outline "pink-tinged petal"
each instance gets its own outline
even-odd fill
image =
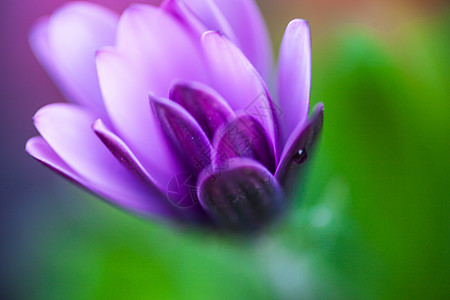
[[[35,54],[60,87],[68,100],[78,103],[96,110],[101,117],[106,115],[98,83],[95,61],[95,52],[101,47],[114,44],[118,15],[110,10],[94,4],[85,2],[74,2],[65,5],[59,9],[49,18],[41,19],[32,30],[30,37],[30,42]]]
[[[259,120],[267,132],[271,140],[274,141],[276,153],[278,136],[277,132],[277,116],[272,102],[269,97],[267,89],[261,77],[239,49],[226,38],[219,33],[210,31],[204,34],[202,40],[211,76],[212,86],[229,104],[232,109],[236,111],[241,110]]]
[[[180,160],[180,163],[185,164],[188,169],[192,170],[194,174],[198,174],[201,170],[210,166],[212,153],[212,147],[206,135],[203,130],[193,117],[182,107],[178,104],[167,99],[159,98],[150,95],[150,102],[152,109],[160,123],[162,131],[172,147],[173,154]]]
[[[261,14],[257,6],[253,0],[183,0],[206,25],[209,30],[218,30],[227,36],[232,42],[236,44],[255,67],[265,80],[269,81],[271,75],[273,62],[272,47],[268,32]]]
[[[147,170],[152,170],[152,176],[160,186],[166,186],[168,181],[181,170],[172,157],[170,149],[163,136],[148,104],[148,96],[149,92],[153,93],[158,96],[167,97],[172,81],[177,78],[195,80],[204,82],[204,66],[199,54],[199,42],[192,39],[192,34],[188,33],[187,29],[171,15],[159,8],[142,5],[134,5],[123,14],[119,23],[118,35],[116,48],[105,48],[97,53],[97,65],[99,80],[106,106],[114,128],[130,147]]]
[[[32,138],[27,142],[26,151],[34,158],[54,171],[87,190],[103,198],[110,203],[121,208],[146,217],[168,218],[174,220],[181,220],[179,215],[173,209],[164,204],[160,204],[160,199],[156,199],[153,194],[148,192],[144,186],[138,185],[129,186],[126,182],[121,186],[117,187],[113,187],[109,185],[98,184],[98,182],[93,182],[88,178],[82,177],[63,161],[60,157],[42,137],[38,136]]]
[[[230,118],[234,116],[234,113],[224,99],[219,94],[209,87],[203,84],[194,82],[180,82],[175,83],[172,87],[169,94],[169,98],[177,103],[187,110],[196,120],[202,128],[211,141],[216,130]]]
[[[257,120],[251,116],[246,114],[241,114],[226,124],[218,130],[214,138],[213,146],[216,150],[216,154],[214,158],[215,169],[222,168],[229,159],[237,157],[244,157],[253,159],[258,161],[273,173],[275,170],[275,159],[273,151],[273,146],[270,140],[266,135],[265,130]]]
[[[273,220],[284,208],[284,198],[282,190],[274,176],[265,168],[260,164],[252,160],[240,158],[229,160],[226,169],[213,173],[204,170],[200,176],[198,182],[198,195],[201,204],[219,227],[226,231],[233,231],[245,233],[260,229],[264,225]]]
[[[289,137],[282,154],[280,162],[276,171],[275,176],[282,185],[287,188],[291,188],[300,173],[303,168],[303,164],[310,155],[313,148],[320,134],[322,128],[323,122],[324,107],[322,103],[318,103],[315,107],[312,115],[305,125],[299,124]]]
[[[289,135],[299,124],[303,125],[307,119],[310,97],[311,73],[311,55],[310,32],[308,23],[303,20],[297,19],[290,22],[287,28],[281,44],[278,71],[278,93],[279,104],[283,114],[283,132],[284,134],[283,141],[285,141]]]

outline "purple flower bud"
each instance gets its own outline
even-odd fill
[[[72,104],[51,104],[39,110],[33,119],[40,136],[29,139],[26,148],[28,153],[47,166],[116,206],[140,215],[226,231],[248,233],[264,228],[285,211],[288,203],[290,187],[302,169],[321,130],[323,119],[323,105],[317,105],[311,118],[307,122],[311,75],[311,50],[308,24],[302,20],[293,20],[288,26],[281,45],[275,93],[266,88],[273,72],[271,46],[265,25],[256,4],[250,0],[215,0],[211,1],[165,0],[159,7],[148,5],[132,5],[121,16],[101,6],[83,2],[70,3],[57,10],[52,16],[39,20],[31,32],[30,41],[35,54]]]

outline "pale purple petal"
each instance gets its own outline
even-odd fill
[[[144,68],[151,67],[147,74],[151,76],[152,81],[151,86],[153,92],[166,96],[172,80],[180,77],[193,80],[205,79],[205,75],[203,63],[199,49],[199,41],[198,36],[193,36],[191,30],[186,25],[186,20],[182,20],[162,8],[139,4],[134,4],[124,12],[120,19],[117,34],[116,46],[122,52],[126,53],[131,61]]]
[[[161,3],[160,7],[175,17],[185,26],[196,36],[198,37],[202,34],[208,29],[203,21],[199,19],[199,18],[192,10],[184,1],[174,0],[166,0]]]
[[[214,0],[182,0],[181,2],[185,3],[206,27],[207,30],[216,30],[227,36],[231,40],[236,43],[238,43],[234,30],[231,27],[228,21],[219,8]]]
[[[121,186],[113,187],[106,185],[98,184],[98,182],[93,182],[88,178],[82,177],[63,161],[58,155],[42,137],[38,136],[32,138],[27,142],[26,151],[37,160],[69,180],[100,196],[112,204],[140,215],[161,218],[169,218],[175,220],[180,218],[173,208],[160,202],[144,186],[137,184],[130,185],[125,182]]]
[[[179,104],[189,112],[196,120],[202,128],[211,141],[216,130],[230,118],[234,116],[234,113],[224,99],[216,92],[206,85],[194,82],[189,82],[176,82],[170,90],[169,98]]]
[[[142,76],[147,83],[147,90],[159,96],[166,97],[174,79],[180,79],[207,82],[206,71],[200,49],[200,41],[198,36],[194,37],[183,23],[163,9],[151,6],[136,4],[127,9],[122,16],[119,23],[117,37],[117,49],[127,60],[127,64],[131,65],[136,75]]]
[[[115,34],[118,18],[117,14],[103,7],[88,2],[73,2],[65,5],[59,9],[49,18],[41,19],[34,27],[30,36],[30,43],[37,57],[61,88],[67,98],[71,101],[76,102],[96,110],[99,116],[106,116],[101,94],[99,89],[95,62],[95,52],[101,47],[114,44]]]
[[[77,184],[81,185],[82,178],[61,159],[41,136],[36,136],[29,139],[26,144],[26,152],[36,159],[41,162],[54,171]]]
[[[305,125],[299,124],[289,137],[283,150],[283,153],[275,175],[279,182],[285,187],[289,187],[303,168],[303,164],[311,153],[311,151],[321,132],[323,121],[324,107],[322,103],[318,103],[315,107],[312,115]]]
[[[277,181],[269,171],[260,164],[252,160],[238,158],[230,160],[226,169],[219,172],[212,173],[207,170],[200,175],[198,183],[198,193],[200,202],[207,212],[216,222],[220,228],[229,231],[248,232],[258,229],[279,214],[284,209],[283,198],[283,192]]]
[[[279,104],[283,114],[283,141],[285,141],[289,135],[299,124],[303,125],[307,118],[309,106],[311,78],[311,55],[310,32],[308,23],[303,20],[297,19],[290,22],[287,28],[281,45],[278,70],[278,93]]]
[[[114,127],[123,139],[130,147],[147,170],[153,170],[152,175],[160,185],[165,186],[170,179],[181,170],[171,155],[170,148],[162,137],[161,132],[148,104],[148,95],[150,91],[158,96],[167,97],[171,83],[175,79],[188,79],[202,81],[204,77],[203,64],[198,51],[198,44],[179,22],[172,16],[161,9],[149,6],[135,5],[124,13],[120,20],[117,45],[116,49],[110,48],[101,50],[97,56],[97,65],[100,83],[106,106]]]
[[[94,122],[97,118],[93,113],[81,107],[75,105],[58,103],[45,106],[37,112],[34,118],[35,126],[43,137],[60,157],[74,170],[81,176],[101,185],[115,187],[119,188],[123,185],[135,185],[140,182],[118,161],[104,145],[94,132],[91,127]]]
[[[208,138],[200,126],[196,121],[185,109],[175,102],[166,99],[150,96],[150,100],[151,106],[156,116],[160,123],[161,128],[172,147],[173,154],[176,155],[182,164],[186,164],[186,167],[192,170],[197,174],[203,169],[208,167],[211,162],[212,148]]]
[[[165,186],[168,180],[174,176],[174,174],[182,170],[173,158],[170,151],[170,145],[167,144],[161,132],[148,104],[148,85],[145,79],[134,72],[128,63],[126,57],[118,52],[113,48],[101,50],[97,56],[97,62],[100,81],[105,99],[107,108],[115,129],[120,135],[124,142],[129,145],[137,157],[143,164],[146,169],[151,171],[153,176],[159,185]],[[144,101],[145,105],[141,102]]]
[[[255,159],[265,166],[272,174],[275,170],[275,159],[273,151],[273,146],[270,140],[266,135],[265,130],[257,120],[251,116],[246,114],[241,114],[235,118],[218,130],[214,139],[213,145],[216,152],[214,159],[215,168],[223,168],[223,166],[229,159],[238,157]]]
[[[227,38],[216,32],[208,32],[203,35],[203,44],[211,75],[212,85],[215,90],[223,96],[233,110],[241,110],[251,115],[260,121],[267,132],[271,140],[275,142],[275,147],[277,147],[277,136],[276,132],[277,117],[272,103],[268,95],[267,89],[261,77],[251,64],[237,47],[230,42]]]
[[[164,201],[171,204],[178,213],[185,218],[185,221],[190,221],[194,223],[203,223],[205,220],[205,216],[200,207],[193,205],[199,203],[195,198],[195,202],[187,203],[183,203],[183,201],[178,201],[179,198],[173,195],[174,190],[173,187],[174,180],[165,186],[161,187],[157,186],[156,182],[132,152],[128,146],[116,135],[103,124],[101,120],[97,120],[93,126],[94,131],[119,162],[127,168],[131,172],[140,178],[148,187],[152,192],[152,194],[156,195]],[[180,191],[181,186],[177,184],[177,192],[187,192],[184,190]],[[190,200],[189,197],[184,199]]]
[[[90,128],[97,116],[90,111],[77,105],[60,103],[46,105],[38,111],[33,118],[35,126],[44,138],[61,158],[70,166],[82,176],[87,177],[95,178],[95,181],[102,181],[112,176],[111,170],[119,165],[114,158],[103,145]]]
[[[271,43],[263,18],[257,6],[253,0],[182,0],[188,4],[210,30],[219,30],[238,46],[266,81],[270,81],[273,61]]]

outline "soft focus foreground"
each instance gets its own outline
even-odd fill
[[[382,1],[377,7],[387,19],[352,19],[353,24],[329,24],[328,10],[299,4],[297,8],[279,5],[278,10],[287,10],[280,21],[273,17],[272,3],[261,2],[268,25],[281,24],[270,31],[279,33],[291,17],[309,18],[313,31],[313,71],[312,102],[324,101],[327,106],[327,121],[320,149],[304,187],[299,188],[299,205],[287,223],[273,232],[270,239],[258,242],[257,246],[236,246],[235,243],[184,233],[177,233],[135,218],[102,204],[38,167],[28,170],[29,160],[23,153],[23,142],[31,130],[30,118],[36,109],[46,103],[61,100],[50,89],[48,99],[39,96],[46,86],[24,88],[24,78],[33,78],[27,71],[29,65],[22,66],[14,51],[2,53],[2,83],[2,99],[7,106],[2,133],[11,144],[5,148],[2,178],[6,184],[2,222],[6,242],[2,246],[2,291],[8,298],[77,299],[107,298],[198,299],[372,299],[439,299],[448,294],[448,208],[448,131],[448,64],[444,63],[449,47],[448,8],[427,8],[421,16],[411,11],[413,6],[402,4],[391,6]],[[21,43],[26,47],[26,29],[15,34],[10,21],[28,14],[18,1],[6,2],[1,37],[11,43],[7,50]],[[359,7],[345,0],[339,10],[348,14]],[[19,62],[10,67],[11,56]],[[362,8],[355,15],[362,16],[366,11]],[[274,42],[278,43],[282,36],[274,36]],[[45,174],[38,182],[35,174]]]

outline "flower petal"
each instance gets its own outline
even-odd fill
[[[122,52],[127,55],[131,62],[144,71],[146,71],[147,79],[153,79],[149,85],[151,91],[160,96],[166,96],[172,81],[175,78],[198,80],[202,81],[206,80],[206,75],[204,65],[199,48],[199,36],[193,36],[191,30],[187,27],[185,22],[162,8],[139,4],[134,4],[124,12],[120,19],[117,34],[117,48]]]
[[[152,175],[160,186],[165,186],[173,175],[181,170],[172,156],[170,151],[170,147],[166,142],[161,132],[148,104],[148,91],[145,77],[141,77],[138,73],[134,71],[124,55],[119,54],[115,49],[110,48],[108,49],[102,49],[97,56],[97,61],[101,85],[105,99],[107,108],[115,129],[124,141],[132,150],[147,170],[152,170]],[[140,103],[145,99],[146,106]]]
[[[285,141],[291,132],[296,128],[298,124],[303,125],[307,118],[309,105],[311,78],[311,55],[310,32],[308,23],[303,20],[297,19],[290,22],[287,28],[281,45],[278,70],[278,96],[279,102],[283,115],[283,132],[284,134],[283,141]]]
[[[200,175],[198,182],[198,194],[201,204],[222,229],[229,231],[246,232],[250,232],[258,229],[278,215],[284,209],[284,203],[283,192],[277,181],[269,171],[261,165],[253,160],[243,159],[233,159],[228,162],[228,168],[221,172],[211,173],[206,170]]]
[[[272,44],[263,18],[256,4],[253,0],[215,0],[220,9],[227,19],[234,30],[238,40],[240,48],[246,56],[259,72],[268,83],[272,74],[273,62]]]
[[[190,114],[186,110],[176,103],[172,101],[155,97],[151,95],[150,100],[151,106],[156,116],[160,122],[161,128],[172,147],[175,155],[185,164],[187,168],[194,171],[195,175],[203,169],[209,166],[211,162],[212,147],[206,135],[200,126]]]
[[[173,0],[165,0],[161,3],[160,7],[169,13],[173,16],[191,31],[196,37],[200,37],[207,29],[207,28],[203,21],[199,19],[197,15],[192,11],[191,7],[188,7],[185,1]],[[209,5],[210,2],[208,2],[204,5]]]
[[[143,186],[128,186],[126,182],[121,187],[115,187],[100,185],[91,181],[87,178],[81,176],[65,163],[42,137],[37,136],[32,138],[27,142],[26,151],[36,159],[51,169],[73,182],[91,192],[98,195],[114,205],[141,215],[146,217],[169,218],[173,220],[181,220],[179,215],[170,207],[157,201],[152,196]]]
[[[192,32],[197,39],[200,35],[207,30],[206,26],[198,18],[192,11],[184,2],[176,0],[166,0],[161,3],[160,7],[169,13],[173,16],[187,28]]]
[[[92,126],[95,133],[114,156],[117,160],[129,170],[147,183],[151,188],[155,190],[155,193],[161,193],[154,180],[134,154],[122,139],[105,126],[101,119],[97,119]]]
[[[159,197],[168,203],[170,203],[179,214],[184,217],[186,222],[189,221],[195,224],[198,223],[204,223],[206,219],[204,213],[197,205],[199,200],[191,198],[188,188],[183,190],[183,187],[189,187],[187,181],[185,186],[176,184],[184,173],[177,174],[178,179],[176,175],[165,187],[158,187],[155,181],[149,173],[124,142],[103,124],[100,119],[94,123],[93,127],[94,131],[119,162],[134,174],[144,181],[148,188],[152,190],[155,195],[159,195]],[[192,200],[189,202],[185,201],[187,200]]]
[[[285,187],[289,187],[297,177],[302,169],[302,164],[306,160],[319,136],[322,128],[323,120],[324,107],[322,103],[318,103],[314,108],[313,114],[306,124],[305,126],[299,124],[287,141],[279,164],[275,175],[279,182]]]
[[[148,95],[150,91],[158,96],[167,96],[172,82],[176,78],[202,81],[204,67],[199,55],[198,44],[181,24],[172,16],[163,10],[158,8],[142,5],[134,5],[125,12],[119,23],[118,35],[116,48],[108,48],[100,50],[97,56],[97,66],[100,84],[105,101],[106,107],[115,129],[124,141],[132,150],[147,170],[152,170],[152,177],[162,186],[166,186],[168,181],[183,168],[177,165],[153,115],[148,104]]]
[[[273,173],[275,170],[275,160],[272,144],[266,135],[265,130],[257,120],[251,116],[246,114],[241,114],[225,125],[217,132],[213,143],[216,154],[214,158],[214,164],[216,168],[220,168],[230,159],[236,157],[244,157],[257,160]]]
[[[128,197],[129,199],[138,198],[153,202],[158,203],[161,199],[153,199],[154,193],[149,193],[149,189],[144,185],[123,166],[117,160],[108,150],[97,137],[90,127],[96,118],[92,113],[80,107],[73,105],[60,103],[48,105],[38,111],[34,117],[35,125],[42,136],[63,161],[75,171],[80,177],[84,178],[93,185],[109,190],[112,192],[117,192],[119,198],[126,202]]]
[[[237,45],[266,81],[269,82],[272,71],[273,58],[272,51],[272,46],[264,20],[256,4],[253,0],[209,0],[205,2],[204,0],[183,0],[198,16],[207,26],[211,30],[218,30],[226,35],[231,41]]]
[[[234,30],[231,27],[226,18],[222,13],[214,0],[182,0],[186,5],[200,20],[205,25],[207,30],[216,30],[227,36],[231,40],[238,43]]]
[[[203,35],[203,44],[211,75],[212,86],[217,92],[223,96],[233,110],[241,110],[254,117],[259,120],[269,135],[270,138],[274,143],[277,148],[277,118],[275,111],[274,105],[269,97],[267,89],[261,77],[239,49],[226,38],[218,33],[209,31]]]
[[[30,43],[37,57],[57,83],[69,101],[76,102],[96,110],[100,117],[106,116],[101,94],[99,89],[95,62],[95,52],[100,48],[114,43],[116,27],[118,20],[118,15],[110,10],[94,4],[85,2],[73,2],[65,5],[59,9],[49,18],[41,19],[34,27],[30,36]]]
[[[36,136],[27,140],[26,148],[26,152],[39,161],[54,171],[66,178],[80,185],[84,186],[81,182],[84,180],[61,159],[41,136]]]
[[[35,126],[42,136],[62,159],[78,173],[82,176],[86,177],[98,182],[114,180],[115,175],[111,171],[116,169],[120,171],[122,168],[116,160],[102,144],[92,131],[91,126],[96,117],[93,113],[81,107],[71,104],[58,103],[48,105],[40,109],[33,118]]]
[[[169,94],[169,98],[177,103],[187,110],[196,120],[202,128],[211,141],[216,130],[230,118],[234,116],[234,113],[224,99],[216,92],[207,86],[199,83],[191,82],[183,82],[179,81],[174,84],[171,89]]]

